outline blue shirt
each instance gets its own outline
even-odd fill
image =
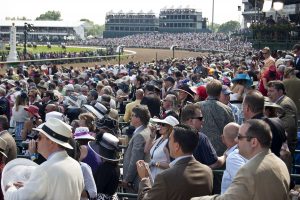
[[[228,156],[226,160],[226,168],[223,174],[221,186],[221,194],[225,193],[226,191],[229,187],[235,177],[235,176],[238,171],[247,161],[247,159],[246,159],[239,154],[239,151],[236,144],[235,146],[234,146],[228,150]]]
[[[208,166],[213,164],[218,161],[218,157],[214,148],[210,141],[206,135],[200,132],[199,133],[199,141],[197,146],[193,154],[196,160],[203,164],[208,165]]]

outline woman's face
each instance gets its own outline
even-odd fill
[[[79,126],[82,127],[86,127],[86,121],[82,119],[80,119],[79,122]]]
[[[160,128],[159,133],[162,135],[168,134],[169,132],[170,126],[166,124],[161,123],[163,124],[159,124]]]

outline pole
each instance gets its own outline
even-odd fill
[[[24,55],[24,59],[26,59],[27,49],[26,50],[27,44],[27,33],[26,26],[24,26],[25,30],[24,31],[24,50],[23,51]]]
[[[119,49],[119,68],[120,66],[120,58],[121,50],[121,46]]]
[[[175,57],[175,45],[173,48],[173,60]]]
[[[212,31],[213,33],[214,31],[213,29],[214,25],[214,0],[212,2],[212,29],[211,27]]]

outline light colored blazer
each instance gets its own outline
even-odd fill
[[[192,198],[192,200],[289,200],[289,195],[288,197],[289,192],[290,176],[287,168],[284,162],[269,150],[265,150],[260,153],[253,158],[248,161],[243,167],[241,167],[232,183],[223,195],[206,196],[200,197]]]
[[[153,186],[151,187],[149,179],[142,179],[139,188],[139,193],[138,200],[142,199],[145,200],[187,200],[192,197],[204,195],[208,195],[212,193],[213,183],[213,177],[211,169],[207,166],[202,164],[196,160],[192,157],[186,157],[188,158],[183,158],[177,161],[174,166],[170,168],[165,170],[161,173],[157,175]]]
[[[148,127],[144,127],[138,132],[134,133],[134,134],[129,143],[126,151],[124,156],[123,165],[123,174],[124,178],[123,178],[125,181],[134,183],[134,188],[136,192],[138,189],[138,185],[140,180],[138,176],[136,166],[136,162],[139,160],[144,160],[148,162],[150,158],[149,154],[145,154],[144,152],[144,148],[147,140],[149,140],[151,131]]]
[[[4,196],[6,200],[72,200],[79,200],[82,192],[84,188],[84,183],[82,171],[79,163],[67,155],[66,151],[61,151],[55,153],[51,158],[36,168],[29,178],[28,182],[26,182],[22,188],[18,189],[14,187],[9,188]]]

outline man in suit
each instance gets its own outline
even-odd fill
[[[141,160],[137,162],[137,167],[140,178],[142,179],[139,188],[139,194],[138,199],[151,200],[149,199],[158,200],[167,200],[174,199],[187,200],[195,196],[208,195],[212,193],[213,177],[211,169],[197,161],[195,159],[192,155],[195,148],[196,148],[198,141],[198,137],[197,131],[186,125],[177,125],[169,137],[169,143],[170,155],[176,159],[170,163],[170,168],[165,170],[156,176],[153,186],[151,184],[148,171],[145,163]]]
[[[249,160],[245,165],[243,165],[237,173],[233,181],[225,193],[221,195],[207,196],[192,198],[192,200],[209,200],[213,199],[218,200],[246,200],[250,199],[257,200],[265,199],[280,200],[285,200],[289,199],[289,190],[290,176],[287,168],[284,162],[270,151],[270,147],[272,139],[272,134],[269,126],[263,120],[255,119],[251,119],[247,121],[240,127],[238,136],[237,136],[239,152],[242,156]]]
[[[295,104],[292,99],[291,99],[285,95],[285,89],[284,85],[282,81],[270,81],[268,84],[268,96],[272,102],[276,103],[282,107],[279,114],[282,116],[279,116],[279,117],[283,123],[285,129],[287,133],[287,136],[288,146],[292,154],[296,148],[297,144],[297,108]]]
[[[46,200],[61,199],[73,199],[79,200],[82,192],[84,188],[84,184],[82,172],[79,162],[68,156],[68,155],[65,149],[72,149],[72,146],[67,142],[72,136],[72,131],[69,125],[58,119],[50,118],[46,123],[42,124],[37,128],[34,129],[40,132],[37,141],[38,152],[45,158],[48,160],[38,166],[32,173],[29,179],[26,183],[18,182],[6,185],[4,197],[8,200],[13,199],[33,199],[37,200],[42,199]]]
[[[295,69],[296,75],[299,79],[300,77],[300,44],[296,44],[293,46],[293,50],[296,56],[294,62]]]
[[[147,162],[150,160],[149,155],[144,152],[144,148],[146,143],[146,141],[150,139],[150,134],[151,132],[148,125],[150,118],[150,113],[147,107],[142,105],[138,105],[133,108],[132,112],[131,121],[131,125],[136,128],[126,150],[124,157],[123,164],[123,181],[122,183],[123,187],[128,187],[128,189],[133,189],[134,193],[138,191],[138,186],[140,181],[137,173],[136,166],[136,162],[139,160],[144,160]]]
[[[300,119],[300,83],[300,79],[296,77],[295,73],[295,69],[292,67],[286,67],[284,73],[284,78],[283,82],[285,89],[286,93],[286,97],[287,96],[293,100],[297,108],[298,114],[298,119]]]
[[[0,137],[6,141],[7,142],[7,146],[5,152],[5,153],[7,156],[6,160],[5,158],[5,163],[7,163],[12,160],[16,158],[17,156],[17,148],[16,143],[14,139],[11,134],[7,131],[9,128],[9,123],[7,117],[4,115],[0,115]]]
[[[222,156],[226,148],[222,142],[220,137],[223,131],[224,126],[230,122],[234,121],[232,110],[226,105],[220,102],[219,99],[222,89],[222,85],[220,81],[216,80],[213,80],[207,84],[206,89],[208,96],[207,100],[199,103],[204,119],[205,123],[201,129],[201,133],[202,132],[207,135],[210,140],[216,151],[218,156]]]

